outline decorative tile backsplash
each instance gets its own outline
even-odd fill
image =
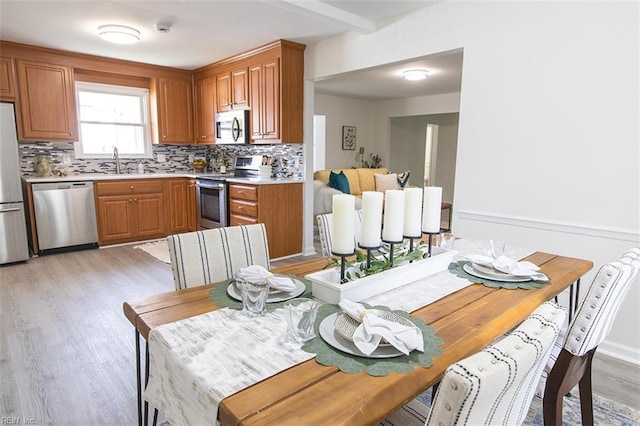
[[[272,177],[293,177],[302,178],[304,170],[303,148],[302,144],[282,145],[215,145],[207,146],[185,145],[156,145],[152,146],[153,158],[139,159],[120,158],[122,173],[137,173],[138,160],[142,162],[146,173],[193,172],[189,156],[196,158],[205,158],[209,163],[208,172],[219,172],[223,160],[229,167],[233,167],[233,159],[238,155],[266,155],[274,157]],[[38,156],[48,156],[55,172],[65,171],[69,175],[77,174],[100,173],[111,174],[115,173],[115,161],[110,159],[75,159],[74,143],[65,143],[40,142],[36,143],[19,143],[21,175],[26,176],[35,176],[35,164]],[[158,154],[165,157],[165,162],[158,162]],[[70,163],[64,164],[64,159],[68,155]]]

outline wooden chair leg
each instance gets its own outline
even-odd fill
[[[582,424],[585,426],[593,426],[594,422],[593,416],[592,385],[591,372],[592,362],[595,351],[595,349],[588,353],[588,357],[585,364],[585,371],[579,383],[579,387],[581,410]]]

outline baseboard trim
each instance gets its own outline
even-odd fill
[[[474,221],[491,223],[542,230],[546,231],[575,234],[585,236],[640,243],[640,231],[628,229],[590,225],[580,225],[566,222],[545,220],[509,215],[505,215],[462,209],[456,211],[458,219],[465,219]]]
[[[604,341],[598,347],[598,352],[613,358],[633,364],[640,367],[640,352],[637,350],[631,347],[612,342]]]

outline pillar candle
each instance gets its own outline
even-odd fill
[[[383,205],[383,196],[382,192],[370,191],[364,191],[362,195],[362,220],[360,236],[360,246],[372,248],[381,246],[382,209]]]
[[[404,201],[405,193],[401,190],[387,190],[385,193],[384,216],[384,223],[382,237],[383,240],[389,242],[399,242],[403,240]]]
[[[354,228],[355,198],[353,195],[345,194],[333,195],[332,202],[332,212],[333,216],[332,225],[332,235],[333,239],[332,252],[338,254],[348,255],[353,254],[355,250],[354,235],[355,235]]]
[[[442,191],[442,187],[425,187],[424,190],[423,207],[422,228],[422,232],[434,233],[438,233],[440,229]]]
[[[407,237],[421,237],[422,204],[423,190],[422,188],[405,188],[404,191],[405,195],[404,212],[403,235]]]

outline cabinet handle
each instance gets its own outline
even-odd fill
[[[238,209],[240,210],[244,210],[244,206],[239,206]]]
[[[134,190],[134,186],[132,184],[130,187],[131,190]]]
[[[131,199],[129,199],[129,203],[132,203],[134,201]]]
[[[138,202],[137,198],[134,198],[134,202],[138,203],[136,202]]]
[[[238,190],[238,194],[244,194],[246,193],[242,190]]]

